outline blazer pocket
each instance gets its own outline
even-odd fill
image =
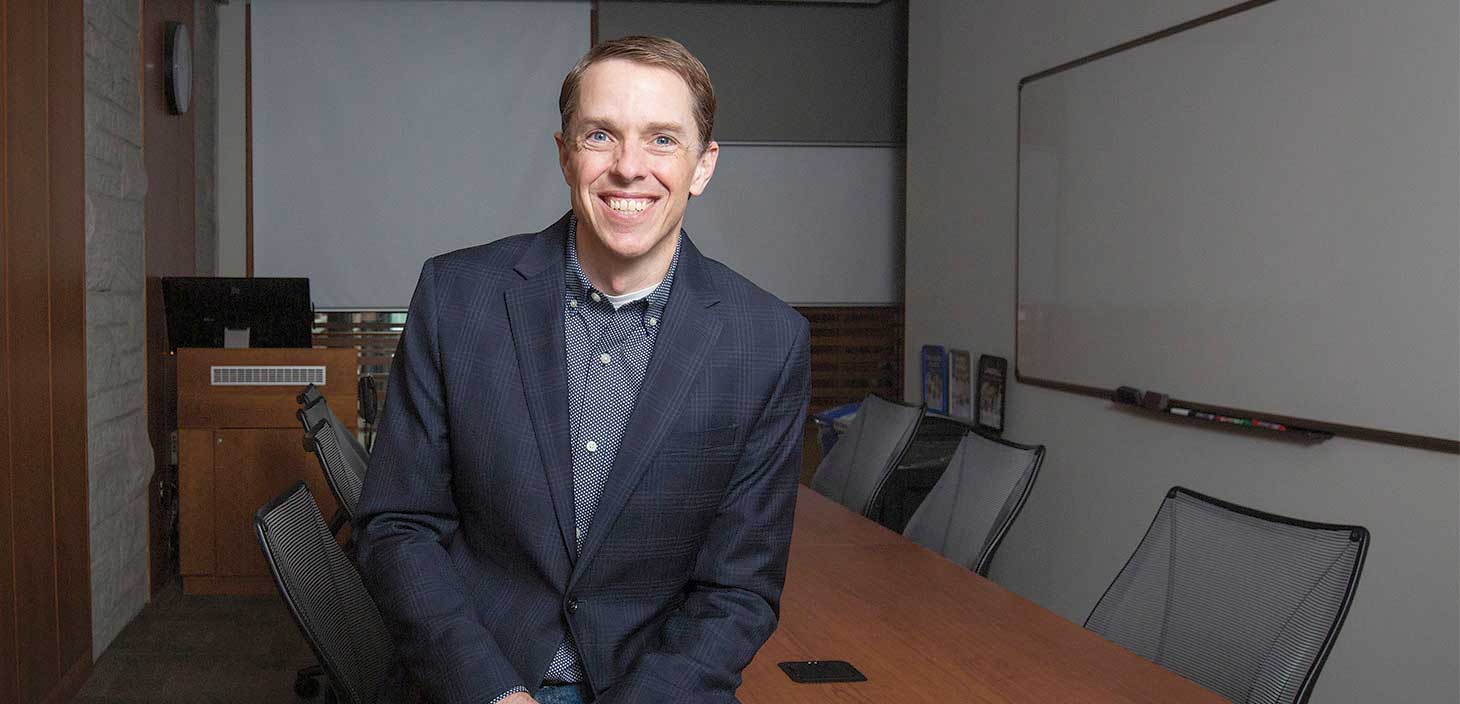
[[[739,436],[740,425],[727,425],[721,427],[708,429],[700,433],[696,433],[699,437],[699,446],[703,448],[714,448],[733,444]]]
[[[676,454],[698,454],[729,449],[733,450],[739,435],[740,427],[737,423],[708,429],[683,432],[670,431],[663,443],[661,453]]]

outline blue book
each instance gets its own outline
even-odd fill
[[[928,412],[947,414],[948,409],[949,370],[947,354],[944,347],[936,345],[924,345],[922,349],[922,398]]]

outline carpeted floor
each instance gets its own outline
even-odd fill
[[[73,702],[80,704],[116,703],[121,704],[291,704],[309,701],[299,698],[293,691],[296,670],[315,661],[279,596],[237,597],[185,596],[176,582],[161,592],[119,635],[95,664],[91,674]]]

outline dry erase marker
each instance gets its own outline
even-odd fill
[[[1215,417],[1217,421],[1223,422],[1240,426],[1248,426],[1252,425],[1251,421],[1245,419],[1219,415]]]
[[[1207,413],[1183,407],[1173,406],[1167,409],[1169,413],[1183,417],[1189,417],[1203,420],[1220,422],[1247,427],[1256,427],[1279,432],[1286,432],[1293,430],[1320,436],[1325,434],[1301,429],[1291,429],[1286,425],[1265,420],[1257,419],[1247,419]]]
[[[1168,412],[1172,414],[1184,417],[1193,417],[1202,420],[1206,420],[1211,421],[1219,418],[1211,414],[1182,407],[1173,406],[1168,408]]]

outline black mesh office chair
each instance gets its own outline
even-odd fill
[[[1364,527],[1310,522],[1264,513],[1177,487],[1170,490],[1140,545],[1091,613],[1085,627],[1233,701],[1252,704],[1306,703],[1351,605],[1369,543],[1369,533]]]
[[[337,502],[338,508],[330,523],[332,532],[338,533],[345,523],[353,519],[354,512],[359,500],[368,466],[369,454],[348,429],[339,423],[322,394],[311,384],[297,397],[300,405],[297,415],[305,431],[303,443],[305,449],[315,454],[329,487]]]
[[[254,517],[257,537],[278,589],[295,621],[314,652],[330,684],[331,697],[347,704],[372,704],[387,673],[392,651],[391,642],[382,618],[364,586],[361,577],[335,541],[304,482],[297,482],[293,487],[261,508]]]
[[[337,418],[325,398],[314,385],[310,383],[296,398],[300,405],[298,417],[306,433],[310,433],[320,420],[328,420],[335,428],[343,448],[347,448],[358,458],[368,464],[369,452],[360,442]]]
[[[919,422],[908,445],[888,475],[865,515],[891,530],[902,534],[913,515],[947,469],[963,437],[973,426],[966,420],[926,411]]]
[[[304,450],[314,453],[331,492],[335,496],[337,508],[329,523],[329,532],[337,536],[352,519],[361,493],[368,464],[368,454],[352,434],[339,423],[325,398],[314,385],[310,383],[297,397],[300,407],[296,414],[305,431],[303,442]],[[297,672],[294,687],[297,694],[307,698],[315,696],[320,689],[316,679],[324,675],[323,669],[316,665],[302,668]],[[347,557],[353,557],[353,538],[345,546]]]
[[[341,429],[328,418],[321,418],[305,436],[305,446],[315,454],[338,505],[346,520],[352,520],[363,489],[363,484],[368,467],[368,458],[352,450],[348,445],[348,432]]]
[[[905,536],[984,576],[1000,543],[1025,503],[1035,481],[1045,453],[1045,446],[1029,446],[968,431],[961,440],[947,469],[909,521],[904,532]]]
[[[301,407],[308,408],[312,408],[323,396],[315,384],[309,383],[304,388],[296,397],[296,400]]]
[[[892,469],[906,450],[924,413],[924,406],[897,403],[869,394],[862,402],[846,433],[823,459],[812,478],[810,486],[814,490],[863,515],[867,514]]]

